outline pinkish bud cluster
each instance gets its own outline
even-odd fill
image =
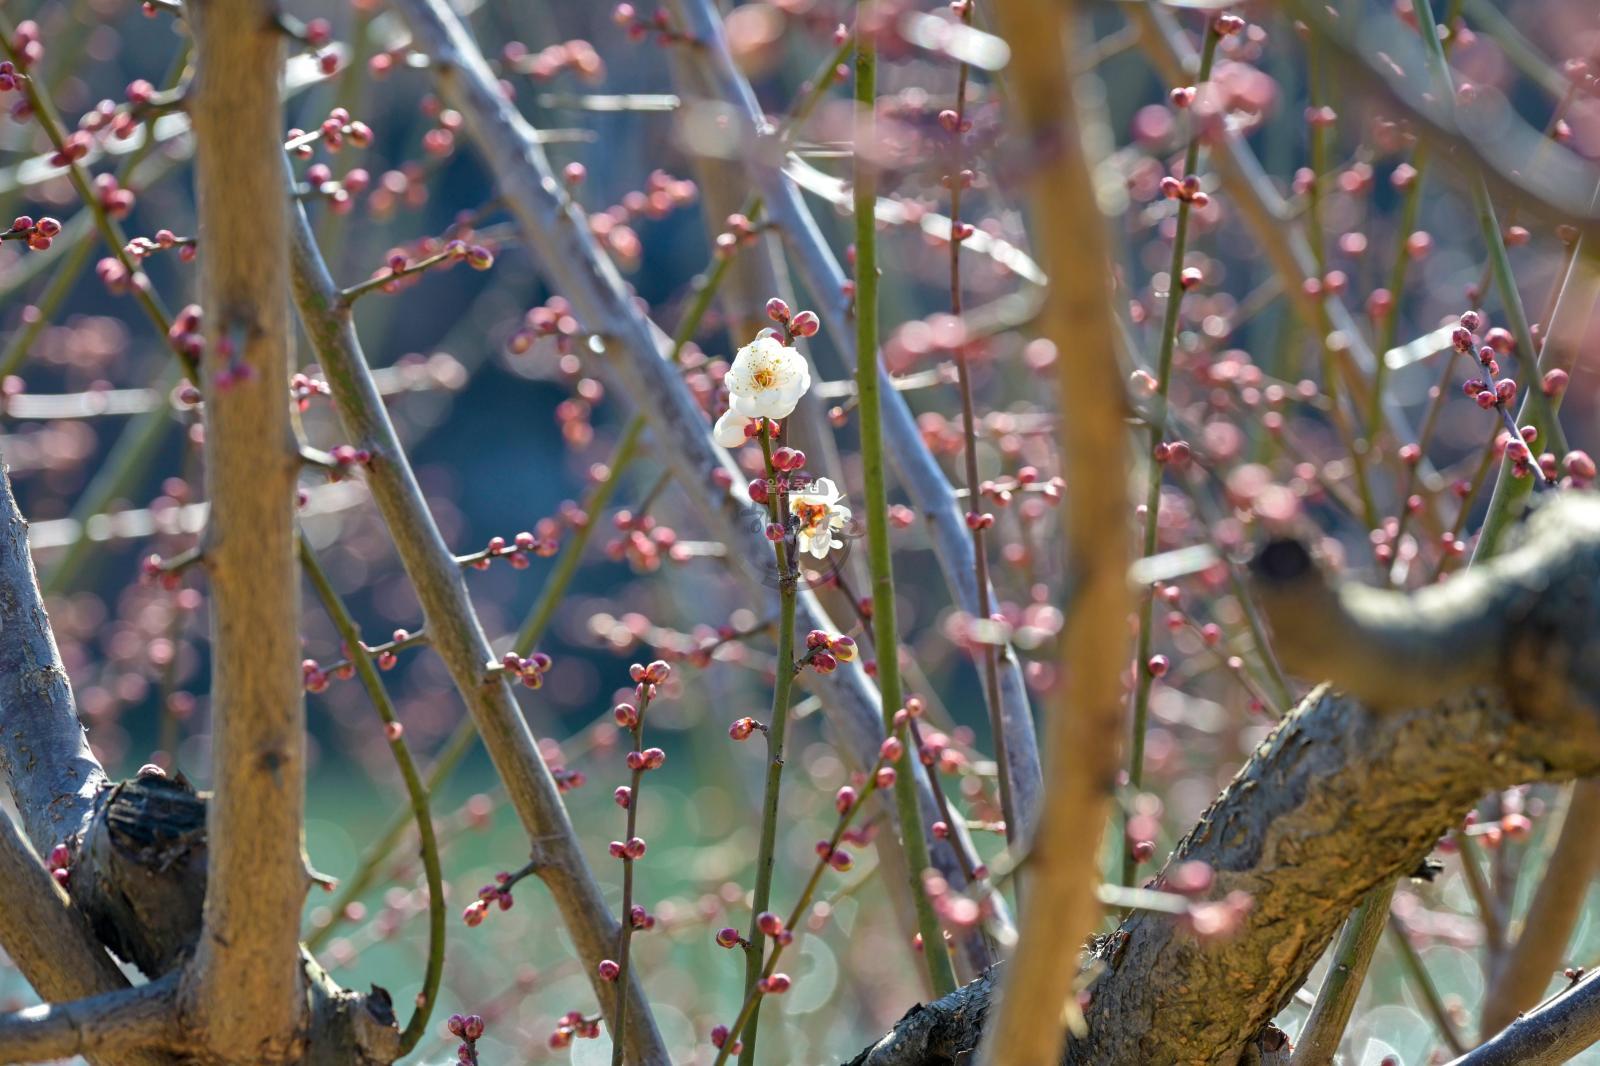
[[[16,216],[8,230],[0,234],[0,241],[23,241],[31,251],[45,251],[51,247],[53,240],[61,231],[61,225],[54,217],[45,216],[36,220],[29,215]]]
[[[613,10],[612,19],[615,24],[623,29],[630,41],[639,42],[652,38],[659,45],[693,45],[699,43],[693,36],[676,28],[669,12],[663,8],[658,8],[648,20],[639,14],[632,3],[618,3]]]
[[[541,536],[529,531],[520,531],[509,543],[503,536],[492,536],[483,550],[473,555],[465,557],[460,561],[479,571],[488,570],[495,559],[505,559],[513,569],[526,569],[530,564],[530,557],[549,558],[560,551],[560,542],[554,536]]]
[[[657,220],[665,217],[674,210],[694,204],[698,198],[698,188],[692,180],[678,178],[658,168],[648,176],[645,189],[630,191],[615,205],[588,215],[587,221],[591,233],[622,265],[630,269],[638,264],[643,250],[642,242],[632,224],[638,219]]]
[[[550,1050],[560,1050],[570,1046],[574,1038],[585,1039],[596,1039],[601,1035],[602,1020],[599,1015],[587,1017],[578,1011],[569,1011],[563,1017],[547,1041]]]
[[[72,860],[72,851],[66,843],[58,843],[51,850],[47,859],[47,866],[53,879],[65,889],[68,885]]]
[[[554,666],[550,656],[541,652],[535,652],[527,657],[518,656],[515,652],[507,652],[500,661],[499,666],[506,674],[516,677],[525,686],[532,689],[539,689],[543,684],[545,675]]]
[[[463,1066],[479,1066],[476,1043],[485,1033],[485,1024],[482,1017],[475,1014],[464,1016],[453,1013],[447,1021],[447,1031],[462,1042],[457,1048],[457,1061]]]
[[[552,338],[558,355],[566,356],[572,352],[574,342],[582,331],[569,303],[562,297],[554,296],[542,306],[533,308],[526,313],[523,325],[513,332],[507,342],[507,349],[513,354],[523,354],[531,350],[541,338]]]
[[[854,639],[845,635],[833,635],[821,630],[811,630],[805,638],[806,651],[798,664],[799,668],[809,667],[821,674],[828,674],[836,670],[839,664],[853,661],[858,656],[858,645]]]
[[[1160,191],[1164,198],[1178,201],[1200,208],[1206,207],[1210,202],[1208,194],[1203,191],[1201,180],[1197,175],[1190,174],[1180,179],[1171,175],[1161,178]]]

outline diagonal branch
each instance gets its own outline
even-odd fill
[[[285,40],[264,0],[200,0],[185,7],[196,44],[196,71],[191,92],[207,368],[202,384],[205,391],[206,487],[211,505],[206,560],[211,586],[214,795],[208,807],[209,872],[202,933],[189,979],[197,1013],[211,1046],[266,1063],[287,1059],[300,1041],[307,1010],[304,978],[299,962],[299,924],[307,883],[301,847],[305,765],[304,701],[299,666],[299,585],[294,543],[295,487],[299,466],[285,394],[290,368],[283,122],[279,88]]]
[[[1493,1039],[1451,1062],[1447,1066],[1559,1066],[1600,1040],[1600,969],[1579,980],[1568,990],[1521,1016]]]
[[[747,171],[764,199],[767,211],[795,255],[796,265],[847,368],[855,369],[854,328],[844,275],[792,179],[783,172],[777,137],[770,134],[748,81],[738,70],[729,51],[720,11],[708,0],[677,0],[673,5],[687,30],[701,43],[706,73],[737,124],[737,143],[755,145],[746,161]],[[900,484],[924,519],[939,566],[958,606],[972,617],[981,617],[976,581],[975,550],[962,507],[942,469],[927,447],[914,416],[886,368],[879,367],[884,386],[883,429],[887,451]],[[1041,779],[1037,739],[1019,661],[1009,644],[998,648],[1000,700],[1012,794],[1022,822],[1020,839],[1026,840],[1038,810]]]
[[[1535,1003],[1558,972],[1600,863],[1600,836],[1594,829],[1600,818],[1600,781],[1586,780],[1575,784],[1562,820],[1560,833],[1543,871],[1520,932],[1492,974],[1483,999],[1481,1031],[1486,1035],[1498,1032]]]
[[[79,1055],[126,1062],[140,1051],[179,1043],[178,976],[174,974],[141,986],[121,989],[70,1002],[33,1007],[0,1016],[0,1062],[13,1063],[39,1062]]]
[[[305,329],[330,384],[339,419],[350,439],[373,454],[366,479],[423,609],[430,640],[462,696],[533,845],[537,873],[552,894],[605,1012],[613,1011],[617,997],[596,971],[601,960],[611,958],[620,928],[584,856],[555,783],[505,679],[489,673],[495,657],[470,600],[462,570],[438,529],[393,427],[351,321],[317,248],[302,208],[291,212],[295,294]],[[637,982],[632,981],[627,1039],[630,1063],[668,1064],[667,1052]]]
[[[82,831],[92,815],[95,795],[109,783],[86,738],[38,587],[27,538],[27,525],[17,508],[8,474],[0,471],[0,769],[31,841],[42,852]]]

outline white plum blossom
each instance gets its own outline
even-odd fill
[[[785,345],[775,336],[765,333],[739,350],[725,378],[730,395],[730,410],[748,419],[761,418],[779,420],[788,418],[801,397],[810,387],[811,377],[807,362],[797,349]]]
[[[715,421],[713,429],[713,436],[716,443],[723,448],[732,449],[741,446],[748,439],[746,427],[756,421],[731,408]]]
[[[845,528],[851,520],[852,510],[843,503],[844,497],[830,479],[824,477],[814,480],[805,491],[791,491],[789,498],[790,512],[798,522],[798,549],[822,560],[831,549],[845,546],[834,534]]]

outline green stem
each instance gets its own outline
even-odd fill
[[[871,34],[861,32],[859,21],[867,5],[858,6],[855,61],[856,145],[853,189],[856,259],[857,387],[865,506],[867,520],[877,671],[886,735],[892,733],[893,716],[903,705],[893,571],[890,545],[879,375],[878,275],[875,210],[879,176],[863,150],[875,136],[876,48]],[[935,997],[950,993],[957,985],[940,925],[921,881],[930,861],[912,774],[898,773],[894,788],[904,850],[909,871],[909,888],[924,946],[923,955]]]
[[[1397,882],[1390,881],[1370,891],[1346,922],[1335,949],[1333,958],[1310,1015],[1298,1039],[1291,1066],[1307,1066],[1332,1062],[1352,1013],[1378,942],[1388,923],[1389,911]]]
[[[403,778],[410,802],[410,813],[418,828],[421,858],[427,884],[429,916],[429,945],[423,985],[410,1019],[400,1036],[399,1058],[413,1050],[425,1034],[441,982],[445,954],[446,932],[445,904],[438,844],[430,809],[430,798],[399,725],[394,709],[370,655],[363,655],[359,629],[304,537],[300,537],[299,550],[302,567],[345,644],[361,682],[385,726],[390,747]]]
[[[833,853],[838,847],[845,833],[867,801],[877,790],[877,775],[886,763],[881,754],[867,775],[866,782],[851,805],[844,812],[829,839],[826,853],[820,855],[784,926],[798,937],[802,920],[810,906],[824,873],[830,866]],[[754,1016],[764,995],[758,988],[750,988],[723,1045],[714,1060],[713,1066],[723,1066],[738,1041],[738,1035]],[[776,940],[759,977],[771,977],[787,946]],[[870,872],[855,884],[857,888],[872,876]],[[835,899],[851,894],[848,888]]]
[[[1151,421],[1148,446],[1153,451],[1163,440],[1166,430],[1165,414],[1170,390],[1171,373],[1184,289],[1180,282],[1186,251],[1191,208],[1189,200],[1179,199],[1173,245],[1169,268],[1168,293],[1157,360],[1156,392],[1150,406],[1164,415]],[[1136,793],[1142,786],[1146,729],[1153,678],[1146,667],[1153,650],[1154,598],[1147,589],[1140,608],[1138,646],[1129,770],[1130,788]],[[1146,515],[1141,557],[1149,558],[1157,551],[1163,465],[1151,459],[1146,494]],[[1208,22],[1195,85],[1208,82],[1220,38]],[[1184,159],[1184,177],[1198,173],[1201,147],[1199,136],[1191,137]],[[1132,885],[1136,866],[1131,842],[1123,840],[1122,885]]]
[[[1423,960],[1399,920],[1390,914],[1391,939],[1410,978],[1443,1040],[1457,1056],[1465,1054],[1468,1048],[1457,1031],[1435,983],[1432,979]]]
[[[796,575],[790,571],[787,537],[773,541],[779,583],[780,609],[775,671],[776,675],[771,718],[767,732],[768,758],[749,933],[747,937],[744,991],[747,999],[754,994],[762,973],[765,938],[758,925],[759,916],[768,909],[770,901],[785,746],[794,671],[795,621],[797,601]],[[767,506],[769,521],[781,527],[785,513],[772,454],[771,423],[763,420],[760,436],[767,478]],[[759,1023],[759,1000],[742,1033],[744,1047],[739,1060],[742,1066],[753,1066]],[[737,1029],[729,1038],[730,1044],[741,1035]]]

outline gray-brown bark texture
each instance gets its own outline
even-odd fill
[[[1574,493],[1549,498],[1525,522],[1517,549],[1444,585],[1407,595],[1330,584],[1301,547],[1283,541],[1267,547],[1255,562],[1256,585],[1290,668],[1314,669],[1329,678],[1282,721],[1175,849],[1154,887],[1179,863],[1203,860],[1215,870],[1212,899],[1242,889],[1255,901],[1235,935],[1225,940],[1200,940],[1171,915],[1137,911],[1092,946],[1091,961],[1101,969],[1090,988],[1087,1038],[1069,1042],[1063,1061],[1074,1064],[1235,1064],[1274,1016],[1286,1005],[1357,902],[1376,884],[1411,873],[1484,792],[1525,782],[1565,780],[1600,772],[1600,499]],[[914,1013],[901,1024],[944,1033],[940,1047],[959,1046],[951,1024],[980,1029],[986,999],[970,988]],[[862,1059],[873,1066],[963,1061],[935,1050]],[[1433,697],[1427,705],[1392,709],[1395,693]],[[1335,686],[1353,688],[1377,702],[1364,703]],[[1597,1022],[1584,1041],[1600,1038]]]

